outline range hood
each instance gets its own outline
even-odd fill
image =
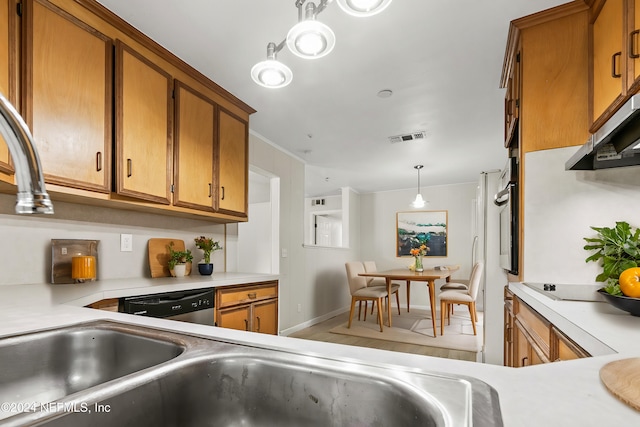
[[[599,129],[589,139],[565,164],[565,170],[592,170],[627,166],[640,165],[640,94],[633,96]]]

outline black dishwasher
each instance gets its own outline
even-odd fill
[[[186,322],[214,326],[214,288],[183,291],[179,291],[131,297],[124,297],[119,300],[119,311],[130,314],[159,318],[164,318]]]

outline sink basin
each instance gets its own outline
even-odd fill
[[[91,404],[92,413],[69,413],[39,425],[74,427],[84,426],[101,427],[120,425],[167,427],[214,426],[274,426],[284,427],[317,426],[457,426],[502,426],[496,395],[479,396],[477,385],[465,379],[439,376],[339,361],[247,348],[240,353],[218,350],[216,355],[200,357],[173,369],[166,370],[152,381],[141,382],[112,396],[106,396]],[[474,404],[483,406],[489,422],[478,420],[473,409]]]
[[[73,427],[152,426],[156,427],[227,426],[259,427],[276,425],[280,427],[374,426],[503,427],[497,392],[484,382],[468,377],[428,373],[421,370],[309,355],[302,352],[283,351],[215,340],[112,322],[98,322],[90,324],[0,339],[0,402],[25,403],[55,401],[55,406],[5,414],[0,423],[1,427]]]
[[[0,402],[8,402],[14,408],[3,406],[0,413],[0,419],[15,415],[25,403],[48,403],[89,388],[165,362],[174,358],[184,352],[185,346],[179,341],[159,337],[157,332],[153,333],[141,328],[129,328],[123,324],[108,322],[94,322],[86,324],[27,334],[0,339],[0,398]]]

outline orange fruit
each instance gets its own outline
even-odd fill
[[[625,296],[630,297],[636,298],[640,298],[640,267],[635,267],[624,270],[619,277],[619,281],[620,289]]]

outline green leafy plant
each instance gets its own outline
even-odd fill
[[[167,247],[170,253],[170,257],[168,263],[169,270],[173,270],[176,264],[185,264],[192,261],[193,257],[190,250],[181,251],[177,251],[173,249],[174,245],[174,242],[171,242]]]
[[[619,221],[614,228],[604,227],[590,227],[598,233],[597,238],[584,238],[588,243],[583,249],[590,251],[595,250],[596,252],[587,258],[586,262],[602,260],[603,271],[596,276],[596,281],[603,282],[607,282],[604,288],[608,293],[616,295],[621,295],[618,282],[619,277],[622,272],[628,268],[637,267],[640,263],[640,229],[633,229],[627,222]]]
[[[194,239],[196,247],[203,250],[205,263],[208,264],[210,263],[210,257],[212,252],[223,249],[220,245],[218,241],[214,241],[210,238],[203,236]]]

